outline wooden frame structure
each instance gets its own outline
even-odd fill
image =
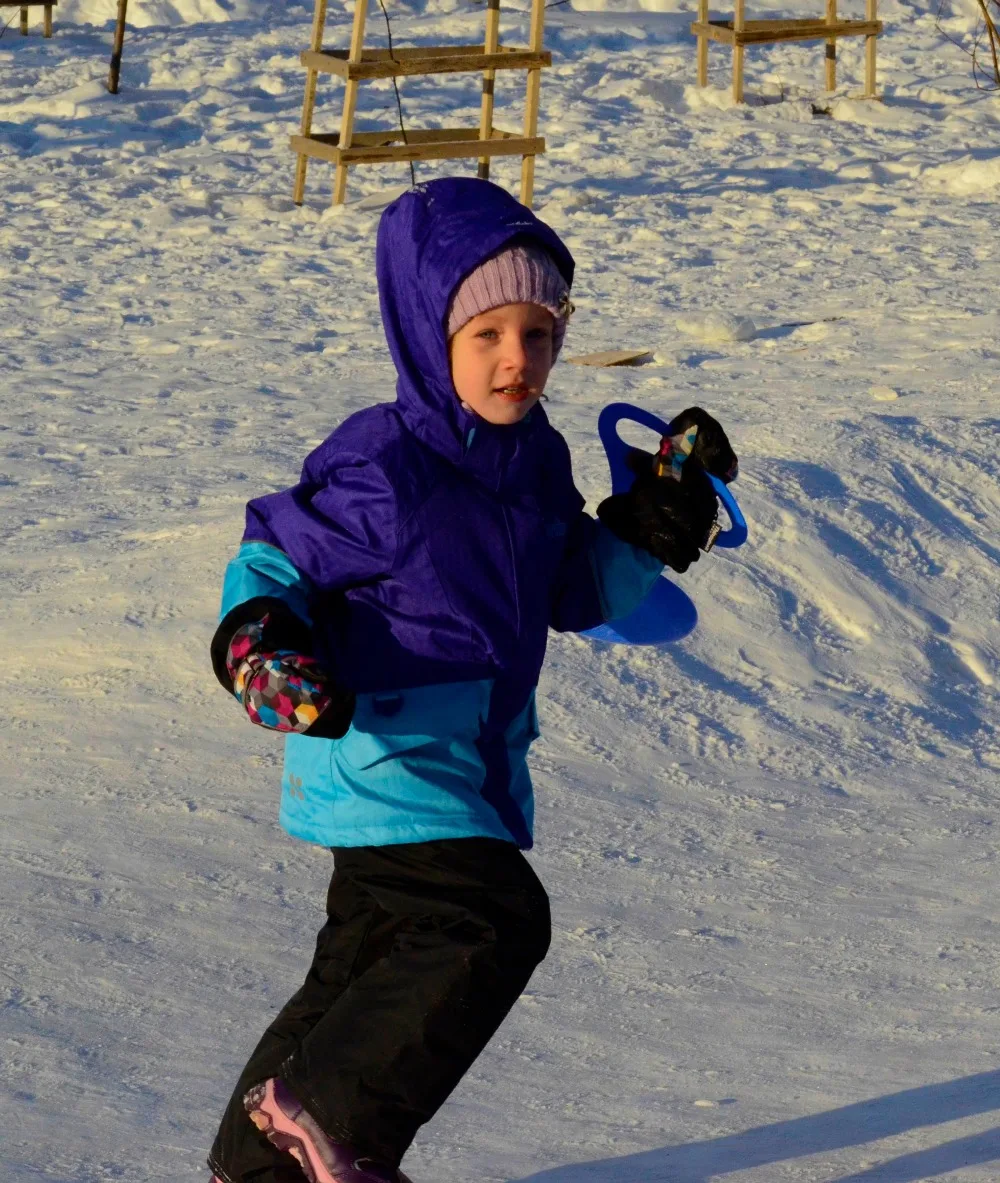
[[[876,39],[884,27],[877,17],[877,0],[866,0],[866,17],[863,21],[838,19],[837,0],[826,0],[824,19],[778,19],[749,21],[745,19],[745,0],[735,0],[734,20],[709,20],[708,0],[698,0],[698,20],[691,25],[691,31],[697,38],[697,69],[699,86],[707,86],[708,41],[713,39],[733,47],[733,99],[738,103],[743,101],[744,48],[748,45],[774,44],[779,42],[824,40],[826,44],[825,65],[826,90],[833,91],[836,86],[836,40],[849,35],[866,37],[865,54],[865,98],[876,99]]]
[[[300,55],[307,72],[300,134],[291,137],[291,147],[298,156],[293,195],[296,204],[302,204],[309,158],[320,158],[336,164],[332,203],[341,205],[345,198],[348,169],[351,165],[438,159],[478,158],[480,178],[488,179],[491,157],[503,155],[522,155],[520,201],[529,206],[533,195],[535,156],[545,151],[545,140],[537,134],[541,69],[551,65],[551,54],[543,50],[544,0],[532,0],[529,47],[523,48],[499,45],[500,0],[487,0],[485,36],[482,44],[382,49],[366,49],[363,44],[369,0],[356,0],[350,50],[327,49],[322,46],[328,0],[316,0],[310,49]],[[462,72],[483,72],[480,128],[371,132],[354,132],[354,120],[359,84],[364,80]],[[494,125],[494,84],[497,70],[527,70],[527,92],[522,133],[499,130]],[[311,131],[319,73],[339,76],[346,84],[339,133],[316,134]]]
[[[0,0],[0,7],[20,7],[20,17],[19,26],[21,35],[28,36],[28,7],[44,7],[43,20],[43,33],[46,38],[51,38],[53,30],[52,10],[59,0]]]

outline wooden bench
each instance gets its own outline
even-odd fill
[[[52,10],[58,0],[0,0],[0,7],[20,7],[20,34],[26,36],[28,32],[28,7],[36,7],[40,6],[44,8],[43,25],[44,37],[51,37],[53,28],[52,19]]]
[[[836,86],[836,40],[845,36],[862,36],[866,37],[865,56],[865,98],[876,98],[876,39],[884,27],[877,17],[877,0],[866,0],[866,17],[863,21],[837,19],[837,0],[826,0],[825,18],[745,20],[745,0],[735,0],[734,20],[709,20],[708,0],[699,0],[698,20],[689,27],[697,39],[697,61],[698,85],[707,86],[708,41],[713,40],[731,45],[733,49],[733,98],[736,103],[743,102],[744,46],[770,44],[788,41],[826,40],[826,90],[833,91]]]

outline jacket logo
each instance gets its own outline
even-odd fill
[[[373,713],[381,717],[390,718],[400,713],[404,704],[403,696],[399,694],[373,698],[371,705]]]

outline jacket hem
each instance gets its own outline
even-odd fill
[[[508,842],[522,849],[530,848],[530,839],[527,846],[517,841],[514,836],[501,825],[475,821],[466,814],[457,814],[427,824],[404,826],[394,825],[341,828],[334,826],[323,828],[300,826],[283,818],[279,819],[282,827],[290,836],[323,847],[348,847],[383,846],[471,837],[493,838]]]

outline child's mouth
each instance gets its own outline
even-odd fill
[[[513,385],[494,389],[495,394],[507,401],[514,402],[521,402],[530,397],[531,391],[529,387],[522,385]]]

